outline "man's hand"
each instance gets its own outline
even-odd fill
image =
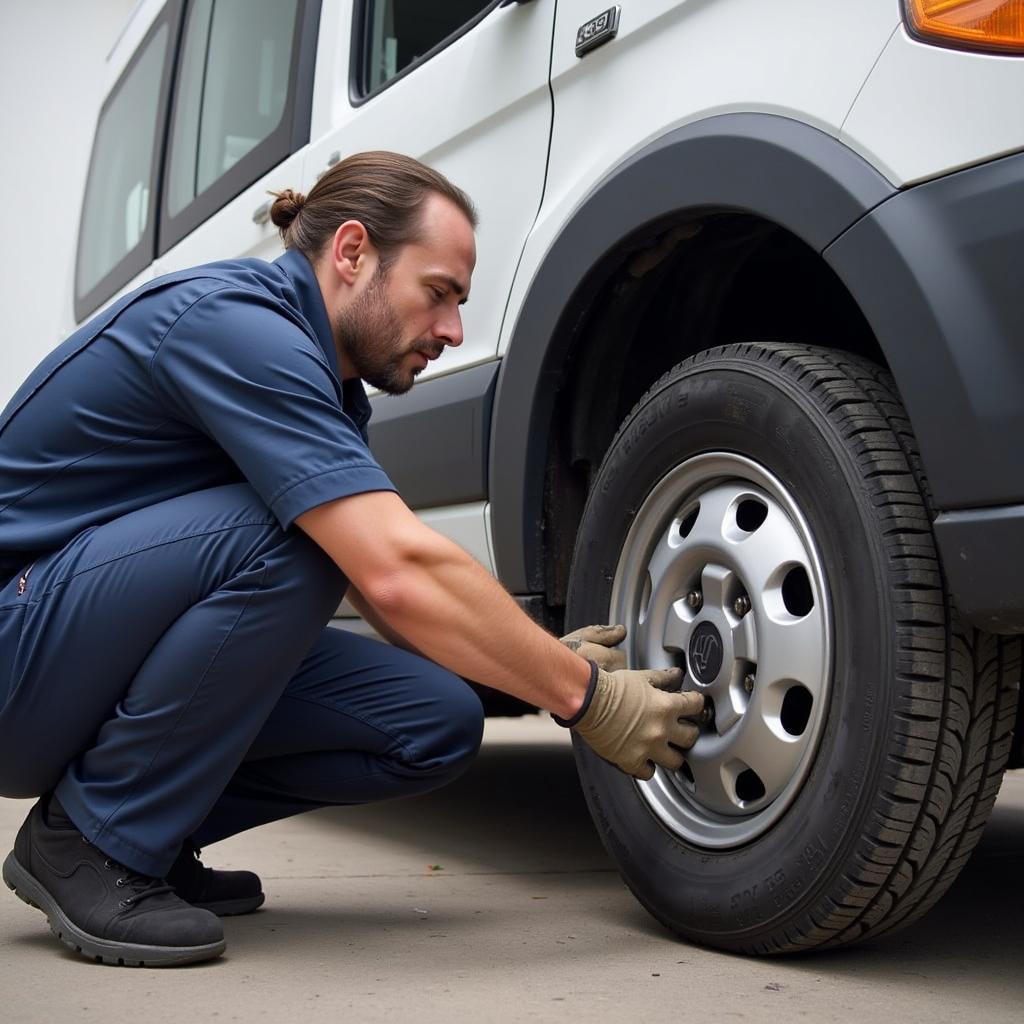
[[[700,714],[704,705],[704,697],[698,693],[662,692],[679,686],[683,673],[679,668],[664,670],[623,670],[607,672],[599,668],[595,688],[586,712],[573,727],[599,755],[634,777],[645,780],[653,777],[655,764],[670,770],[679,770],[684,760],[682,751],[693,746],[700,731],[695,723],[680,720]]]
[[[626,637],[626,627],[621,625],[592,625],[580,628],[560,639],[563,644],[582,657],[597,664],[599,668],[607,672],[613,672],[626,668],[626,657],[623,651],[614,649]]]

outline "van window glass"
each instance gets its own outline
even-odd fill
[[[363,95],[373,92],[431,50],[490,5],[493,0],[445,0],[428,4],[420,0],[367,0],[364,15],[365,34],[362,85]]]
[[[173,217],[208,189],[280,125],[288,96],[298,0],[195,0],[189,12],[181,65],[170,153],[171,161],[168,180],[167,213]]]
[[[169,35],[166,22],[155,32],[110,97],[99,118],[83,207],[76,271],[76,296],[83,297],[93,288],[142,242],[150,217],[150,200],[157,129],[162,123],[158,109]]]

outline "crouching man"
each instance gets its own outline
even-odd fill
[[[217,872],[200,864],[198,848],[255,826],[318,807],[381,800],[429,790],[457,776],[475,757],[483,728],[480,701],[460,676],[476,680],[549,710],[622,770],[647,778],[656,764],[676,769],[695,738],[700,696],[677,693],[679,672],[626,671],[616,650],[624,631],[596,626],[562,643],[532,623],[482,566],[413,516],[367,447],[365,382],[392,394],[406,392],[426,364],[463,340],[459,306],[468,298],[475,261],[475,213],[467,196],[442,176],[409,157],[366,152],[335,165],[305,197],[285,190],[271,208],[287,250],[277,261],[237,260],[197,267],[146,283],[86,324],[43,361],[0,415],[0,795],[38,798],[2,867],[6,885],[46,914],[55,933],[86,956],[111,963],[177,964],[217,957],[225,947],[219,915],[252,911],[264,901],[260,881],[252,872]],[[343,595],[393,646],[326,627]]]

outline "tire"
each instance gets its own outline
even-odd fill
[[[658,920],[687,940],[750,954],[773,954],[846,944],[911,923],[937,901],[967,860],[995,800],[1010,745],[1020,667],[1020,642],[977,633],[964,626],[947,596],[931,530],[927,490],[909,424],[889,375],[865,360],[824,348],[764,343],[713,348],[679,364],[652,387],[620,427],[594,481],[578,534],[570,583],[566,625],[625,621],[630,665],[687,667],[684,688],[703,690],[715,707],[681,773],[658,770],[651,783],[639,783],[611,767],[574,736],[576,756],[588,805],[603,840],[631,891]]]

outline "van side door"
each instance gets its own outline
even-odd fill
[[[269,190],[295,185],[301,177],[304,147],[308,141],[312,83],[321,0],[190,0],[186,8],[175,84],[171,105],[159,216],[158,274],[216,260],[255,256],[273,260],[281,251],[279,236],[268,222]]]
[[[323,172],[349,154],[376,148],[412,155],[441,171],[468,193],[478,209],[477,260],[469,301],[463,308],[464,344],[448,351],[421,374],[412,392],[400,399],[372,396],[371,447],[407,502],[423,520],[491,567],[488,491],[488,425],[498,369],[497,348],[511,284],[543,195],[552,113],[548,80],[555,7],[553,0],[452,0],[428,5],[419,0],[344,0],[323,5],[310,145],[303,175],[303,191],[308,191]]]
[[[471,196],[480,213],[477,263],[470,302],[463,308],[465,342],[426,369],[419,380],[494,359],[509,289],[525,241],[539,208],[543,189],[552,111],[548,79],[555,4],[550,0],[510,3],[505,0],[453,0],[429,5],[419,0],[347,0],[324,5],[313,114],[314,128],[303,177],[306,191],[324,170],[350,153],[374,149],[394,150],[417,158],[442,171]],[[352,43],[324,53],[330,39],[350,38]]]

